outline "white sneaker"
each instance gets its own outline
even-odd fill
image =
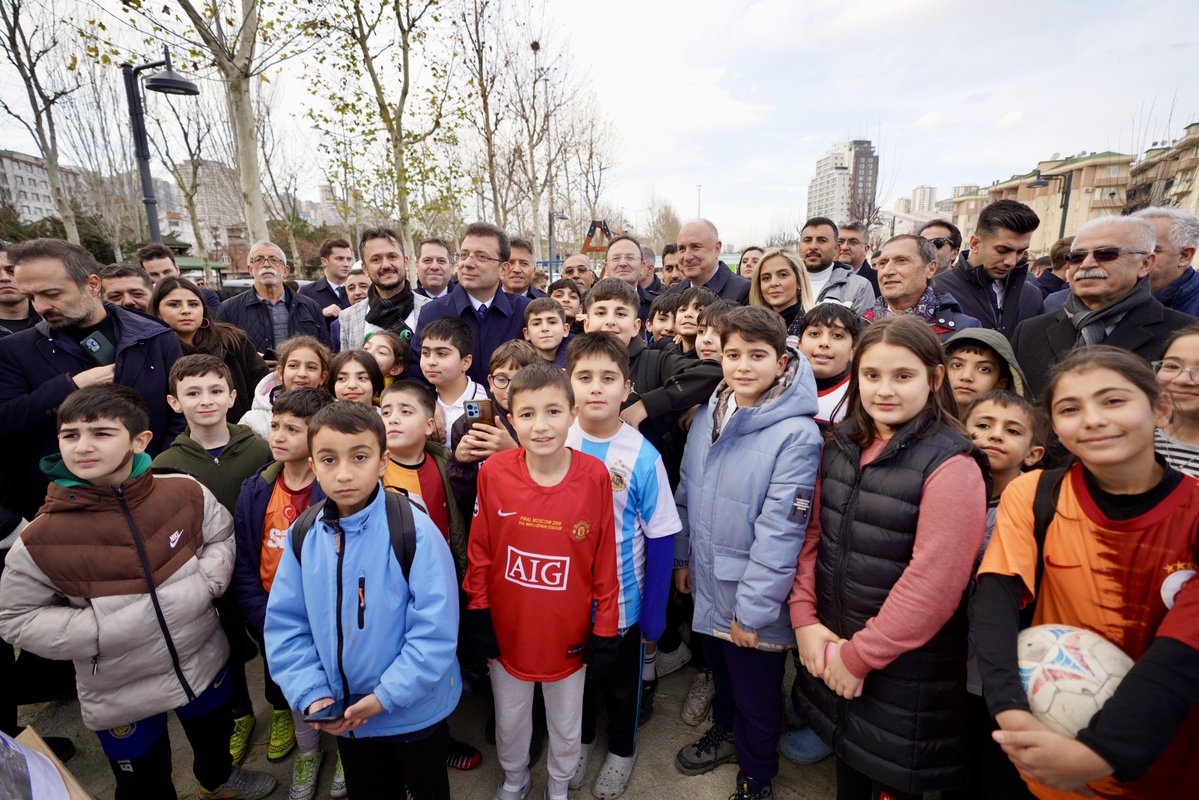
[[[347,797],[348,792],[340,752],[337,758],[335,770],[330,789],[330,797],[336,800]]]
[[[593,787],[593,795],[600,800],[613,800],[624,793],[631,777],[636,758],[635,754],[629,757],[622,757],[609,753],[606,758]]]
[[[590,760],[596,747],[596,743],[594,740],[592,743],[582,743],[579,757],[575,771],[568,783],[569,789],[578,789],[584,784],[589,765]]]
[[[530,775],[528,780],[520,790],[514,792],[505,788],[504,782],[502,780],[492,800],[526,800],[532,789],[532,779]]]
[[[715,691],[714,682],[710,670],[702,670],[697,675],[692,684],[681,710],[681,718],[683,722],[691,726],[698,726],[708,717]]]
[[[690,661],[692,656],[691,651],[685,642],[681,642],[676,650],[669,652],[658,650],[655,660],[655,672],[659,679],[680,669]]]
[[[319,749],[309,754],[300,753],[295,758],[289,796],[289,800],[313,800],[316,793],[318,779],[323,755]]]

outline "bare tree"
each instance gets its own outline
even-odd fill
[[[152,116],[160,134],[151,140],[163,165],[173,178],[187,213],[196,245],[196,256],[201,259],[205,280],[211,284],[212,278],[209,252],[197,201],[201,186],[201,172],[215,125],[211,111],[211,102],[185,102],[183,112],[167,97],[165,104],[176,124],[176,135],[172,136],[163,128],[161,115]],[[177,138],[183,150],[172,149],[172,142]]]
[[[17,71],[25,88],[30,110],[30,116],[19,114],[4,100],[0,98],[0,107],[26,129],[36,142],[45,165],[50,192],[69,241],[78,244],[80,239],[75,217],[59,165],[59,149],[55,107],[79,87],[73,71],[74,59],[67,65],[58,62],[56,55],[62,53],[68,45],[59,37],[58,20],[47,10],[41,18],[33,18],[24,0],[3,0],[0,4],[0,24],[5,58]]]
[[[648,214],[648,227],[645,235],[656,251],[660,252],[664,245],[676,243],[679,231],[682,225],[679,215],[670,203],[661,200],[652,192],[649,199]]]
[[[490,201],[493,222],[501,227],[506,227],[508,214],[514,206],[511,181],[505,178],[512,172],[502,171],[503,161],[512,157],[513,151],[502,143],[501,128],[506,119],[502,95],[506,87],[503,76],[508,74],[506,59],[507,47],[502,37],[504,28],[498,17],[499,5],[495,0],[463,0],[456,23],[465,59],[465,71],[470,83],[469,110],[464,119],[481,141],[483,152],[480,167],[489,191],[479,192]]]
[[[275,94],[271,88],[259,90],[255,99],[257,123],[259,134],[259,156],[264,169],[269,191],[265,194],[265,201],[271,217],[281,223],[284,229],[294,268],[301,270],[305,268],[295,230],[302,220],[298,195],[300,168],[299,163],[285,148],[272,118]]]

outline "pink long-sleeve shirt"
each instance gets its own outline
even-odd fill
[[[876,615],[841,648],[840,654],[847,669],[857,678],[865,678],[871,671],[884,668],[896,658],[927,643],[953,615],[972,576],[976,558],[986,532],[987,497],[984,478],[973,459],[965,454],[949,458],[926,479],[921,499],[912,559]],[[817,623],[816,573],[819,542],[823,532],[820,522],[820,486],[818,482],[815,505],[798,559],[796,577],[789,601],[792,625],[794,629]],[[860,456],[863,468],[880,455],[888,442],[877,438]]]

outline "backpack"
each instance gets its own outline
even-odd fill
[[[407,497],[393,491],[384,491],[388,526],[393,553],[402,570],[405,581],[409,581],[409,575],[416,548],[416,526],[410,502]],[[295,522],[289,535],[292,550],[298,563],[302,563],[301,556],[303,542],[312,525],[322,511],[327,500],[322,500],[307,509]]]
[[[1021,629],[1030,627],[1040,593],[1044,569],[1044,547],[1047,531],[1056,514],[1062,482],[1071,467],[1067,466],[1043,471],[1039,479],[1034,498],[1034,537],[1037,549],[1036,569],[1034,585],[1034,599],[1021,612]]]

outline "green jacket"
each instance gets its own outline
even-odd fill
[[[218,456],[214,456],[190,438],[190,427],[177,436],[171,446],[159,454],[153,461],[153,467],[175,469],[191,475],[212,492],[223,506],[232,514],[235,508],[243,481],[252,476],[263,466],[273,460],[269,445],[247,426],[236,424],[228,424],[231,439]]]
[[[467,566],[467,546],[468,542],[467,525],[452,488],[448,474],[448,464],[452,457],[451,451],[443,445],[430,439],[426,442],[425,451],[436,463],[441,476],[446,497],[449,523],[449,542],[457,570],[459,583],[464,579]]]

